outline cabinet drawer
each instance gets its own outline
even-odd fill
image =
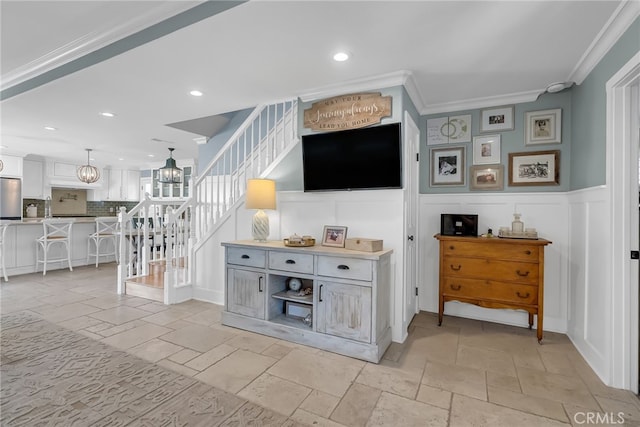
[[[473,299],[490,300],[520,304],[537,305],[538,301],[538,290],[537,286],[515,284],[486,280],[480,280],[457,278],[445,278],[442,291],[443,295],[450,297],[464,297]]]
[[[227,248],[227,263],[231,264],[254,267],[264,268],[266,264],[266,251],[258,249],[253,249],[234,247]]]
[[[473,242],[443,241],[443,256],[466,256],[487,258],[516,260],[529,261],[538,261],[538,247],[531,245],[521,245],[509,244]]]
[[[313,255],[309,254],[303,254],[269,251],[269,268],[271,269],[302,273],[313,274]]]
[[[460,277],[477,278],[502,281],[511,281],[530,284],[537,284],[539,276],[539,265],[535,263],[518,262],[476,258],[445,257],[443,260],[442,273],[445,277]]]
[[[368,281],[372,280],[372,260],[337,257],[319,256],[318,259],[318,274],[322,276],[344,278]]]

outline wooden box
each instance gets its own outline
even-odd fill
[[[345,248],[351,250],[356,250],[368,252],[375,252],[383,250],[383,240],[376,239],[362,238],[357,238],[347,238],[345,241]]]

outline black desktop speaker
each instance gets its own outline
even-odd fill
[[[441,214],[441,235],[452,236],[472,236],[477,237],[478,223],[478,215],[466,214]]]

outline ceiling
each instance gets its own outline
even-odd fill
[[[551,82],[582,81],[592,49],[627,2],[611,1],[270,1],[228,2],[168,1],[0,1],[1,22],[1,91],[0,116],[2,153],[61,158],[80,164],[86,162],[86,148],[92,148],[92,162],[103,166],[145,168],[163,163],[171,146],[177,159],[195,158],[199,149],[195,140],[215,133],[227,122],[232,112],[261,104],[297,97],[307,100],[352,91],[377,89],[386,77],[402,78],[421,114],[459,110],[535,99]],[[340,63],[331,60],[337,50],[350,51],[351,60]],[[188,93],[195,88],[205,93],[197,98]],[[102,110],[116,114],[111,118],[99,116]]]

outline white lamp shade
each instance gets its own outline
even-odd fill
[[[249,179],[247,182],[247,186],[245,207],[248,209],[276,209],[276,200],[275,181],[266,179]]]

